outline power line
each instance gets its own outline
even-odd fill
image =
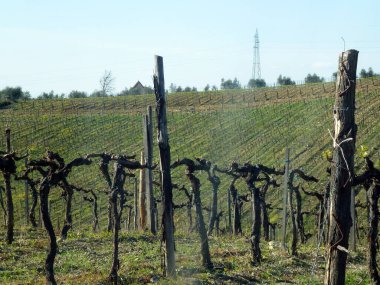
[[[261,68],[260,63],[259,44],[259,38],[258,31],[256,28],[256,31],[254,39],[255,45],[254,43],[253,54],[253,62],[252,75],[252,80],[261,79]]]

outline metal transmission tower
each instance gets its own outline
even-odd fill
[[[252,79],[256,80],[257,79],[261,79],[261,70],[260,63],[259,44],[259,38],[258,31],[256,28],[256,31],[254,39],[255,42],[253,50],[253,62],[252,75]]]

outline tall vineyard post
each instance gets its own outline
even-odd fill
[[[171,176],[170,163],[170,149],[167,125],[166,110],[166,102],[164,78],[163,59],[161,56],[155,56],[155,67],[154,84],[156,99],[157,126],[158,128],[158,140],[160,163],[162,200],[163,214],[162,220],[163,226],[163,242],[165,246],[165,275],[174,277],[176,275],[175,268],[175,251],[173,209],[173,200]]]
[[[134,180],[134,230],[137,231],[138,229],[138,186],[137,177],[135,177]]]
[[[289,171],[290,157],[289,159],[290,153],[290,149],[286,147],[285,156],[285,170],[284,179],[283,200],[283,210],[282,231],[282,245],[284,249],[287,249],[286,238],[287,218],[288,212],[287,214],[288,196],[288,191],[289,193],[288,184]]]
[[[29,225],[29,186],[27,181],[25,180],[24,184],[25,190],[25,213],[26,225]],[[25,159],[25,168],[27,165],[27,159]]]
[[[5,188],[6,199],[7,219],[6,226],[7,224],[7,231],[6,240],[8,244],[12,243],[14,239],[14,205],[12,196],[11,179],[10,173],[6,170],[3,175],[4,176]],[[6,153],[9,154],[11,153],[11,131],[8,127],[5,132],[6,134]]]
[[[147,114],[143,116],[143,125],[144,147],[144,153],[145,159],[148,165],[152,167],[153,161],[153,120],[152,107],[148,105],[147,110]],[[153,185],[153,173],[152,169],[146,169],[145,172],[146,194],[147,194],[146,200],[148,213],[147,218],[147,222],[150,229],[151,233],[155,235],[157,231],[156,227],[155,218],[154,200]]]
[[[349,244],[351,245],[351,249],[354,251],[356,251],[356,226],[357,220],[356,222],[355,205],[355,191],[354,187],[351,191],[351,196],[350,211],[351,215],[352,223],[350,230],[350,239]]]
[[[144,169],[140,169],[139,180],[139,203],[138,201],[139,209],[139,221],[140,229],[144,231],[146,230],[147,222],[147,204],[146,185],[146,174],[145,176],[146,169],[142,168]],[[144,164],[146,160],[145,159],[144,153],[142,150],[141,155],[141,164]]]
[[[339,61],[339,65],[336,88],[334,111],[334,123],[335,131],[333,139],[333,148],[334,148],[331,172],[330,224],[329,235],[327,243],[327,258],[325,280],[325,285],[341,285],[345,284],[346,263],[347,260],[350,228],[352,224],[351,213],[351,187],[354,176],[354,156],[357,127],[355,123],[355,96],[356,74],[358,51],[354,50],[349,50],[340,54]]]

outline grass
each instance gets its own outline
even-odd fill
[[[268,242],[262,242],[263,260],[261,266],[251,266],[250,259],[249,242],[246,237],[233,237],[227,236],[210,238],[210,248],[215,270],[210,272],[202,269],[200,262],[199,246],[198,237],[194,234],[180,233],[176,234],[176,247],[177,279],[168,279],[163,276],[161,266],[161,254],[159,237],[152,236],[138,232],[122,232],[120,239],[120,284],[146,284],[150,283],[167,284],[322,284],[325,260],[323,256],[324,252],[323,248],[317,249],[312,244],[301,246],[299,256],[293,257],[279,247],[270,248]],[[97,234],[72,231],[67,240],[59,243],[59,253],[56,258],[55,271],[57,281],[61,284],[107,284],[108,271],[111,265],[112,247],[112,236],[106,232],[95,233]],[[18,235],[15,243],[9,246],[0,241],[0,283],[5,284],[43,284],[43,263],[45,258],[48,241],[43,232],[24,228]],[[368,274],[364,262],[364,249],[360,248],[349,260],[346,284],[368,284]]]

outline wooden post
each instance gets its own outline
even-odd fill
[[[166,104],[164,78],[163,59],[161,56],[155,56],[155,64],[154,85],[156,101],[156,108],[158,132],[158,140],[160,164],[161,182],[163,217],[163,234],[162,238],[165,245],[165,274],[168,276],[175,276],[175,262],[174,229],[173,213],[172,188],[170,165],[170,150],[166,114]]]
[[[356,189],[352,188],[351,193],[351,198],[350,211],[352,222],[352,224],[350,230],[350,239],[349,243],[352,247],[351,249],[354,251],[356,251],[356,224],[355,205],[355,190]]]
[[[3,172],[5,187],[6,203],[7,217],[6,215],[7,220],[6,225],[7,223],[7,230],[6,241],[9,245],[13,242],[14,238],[14,208],[12,196],[11,185],[10,181],[11,181],[10,173],[6,171]],[[5,132],[6,134],[6,148],[7,154],[11,154],[11,146],[10,142],[11,136],[11,131],[8,127]]]
[[[140,229],[144,231],[146,230],[147,218],[146,196],[146,188],[145,177],[146,179],[145,172],[145,168],[141,168],[143,169],[140,169],[139,192],[139,204],[140,216],[139,214],[140,220]],[[141,162],[142,166],[145,163],[144,152],[141,152]]]
[[[29,223],[29,186],[27,180],[25,180],[25,211],[26,224],[28,225]],[[27,166],[27,159],[25,159],[25,166]]]
[[[138,228],[138,192],[137,179],[135,176],[134,181],[134,230],[136,231]]]
[[[229,187],[228,190],[227,202],[228,216],[228,230],[229,234],[232,234],[232,219],[231,202],[231,187]]]
[[[143,115],[143,123],[144,145],[144,154],[146,162],[150,167],[153,163],[153,122],[152,107],[148,105],[147,110],[147,115]],[[150,230],[154,235],[157,233],[156,224],[154,220],[155,216],[154,202],[153,183],[153,174],[152,169],[145,169],[146,197],[146,204],[148,213],[147,214],[147,223],[150,228]]]
[[[283,212],[282,231],[282,245],[284,249],[287,249],[286,240],[286,236],[287,218],[287,214],[288,194],[288,185],[289,169],[290,159],[289,161],[290,149],[286,147],[285,156],[285,169],[284,180],[283,199]]]
[[[329,214],[330,224],[329,235],[327,243],[327,258],[325,280],[325,285],[336,285],[345,284],[345,276],[349,237],[350,228],[352,223],[350,207],[351,207],[351,187],[354,174],[354,156],[357,127],[355,123],[355,92],[358,51],[354,50],[349,50],[342,53],[339,58],[339,68],[337,74],[336,92],[334,110],[335,131],[333,145],[334,150],[333,154],[331,174],[331,183],[330,216]]]

